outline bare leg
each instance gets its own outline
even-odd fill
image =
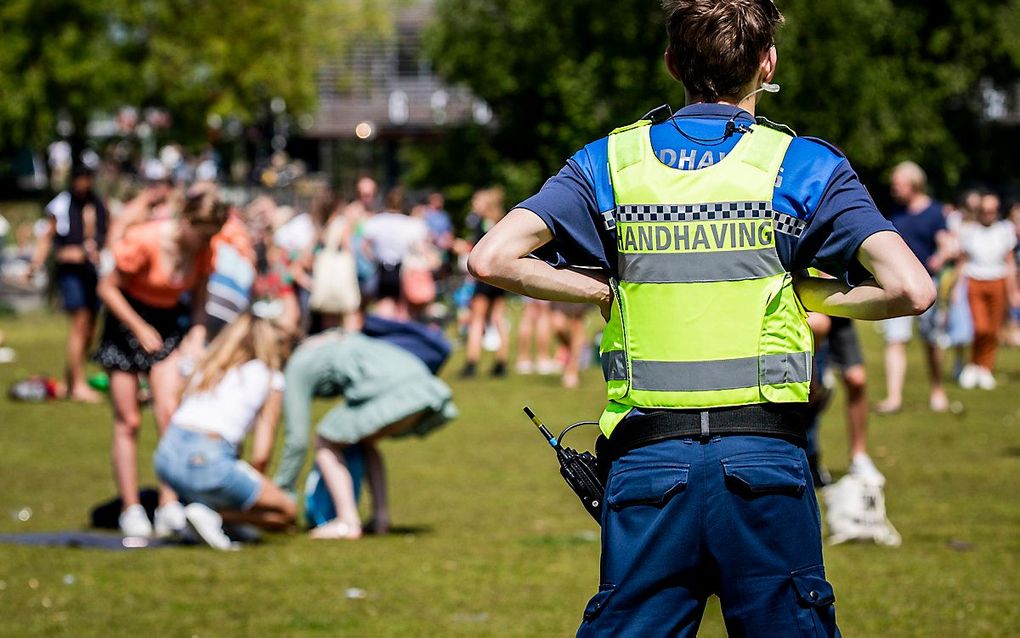
[[[886,344],[885,357],[887,396],[877,407],[880,412],[889,412],[899,410],[902,405],[902,394],[907,368],[907,360],[906,343],[900,342],[894,342]]]
[[[508,359],[510,346],[509,335],[505,320],[505,314],[506,302],[504,296],[491,300],[490,309],[490,321],[495,327],[501,341],[500,347],[496,353],[496,360],[501,363],[505,363]]]
[[[489,301],[485,296],[477,295],[471,299],[467,349],[466,358],[469,363],[477,363],[481,357],[482,345],[489,308]]]
[[[69,329],[66,350],[66,378],[68,398],[78,402],[97,403],[101,400],[101,396],[89,387],[85,376],[86,355],[93,336],[95,317],[94,313],[89,308],[82,308],[69,313]]]
[[[549,351],[551,336],[551,310],[548,302],[540,302],[537,304],[537,316],[535,324],[535,335],[534,339],[536,355],[536,360],[539,365],[546,364],[542,367],[548,366],[551,362]]]
[[[153,411],[160,438],[162,437],[170,423],[171,418],[178,405],[181,388],[181,379],[178,367],[178,357],[175,352],[169,357],[153,366],[149,373],[150,390],[152,394]],[[164,505],[177,500],[177,495],[171,488],[161,483],[159,489],[159,504]]]
[[[537,322],[539,307],[537,302],[530,301],[525,303],[518,326],[517,343],[517,366],[530,371],[533,360],[532,355],[532,349],[534,332]]]
[[[265,529],[275,531],[282,531],[292,527],[296,518],[296,505],[279,487],[263,476],[260,496],[252,508],[246,511],[231,510],[220,512],[225,522],[240,522],[253,524]]]
[[[137,437],[140,424],[140,413],[137,401],[138,377],[133,373],[108,370],[110,381],[110,393],[114,414],[112,450],[112,462],[115,481],[123,503],[123,509],[139,504],[137,468]]]
[[[843,379],[847,394],[847,417],[849,448],[851,459],[858,454],[867,452],[868,412],[869,408],[867,397],[867,379],[866,370],[863,365],[854,365],[843,372]]]
[[[341,537],[354,540],[361,537],[361,524],[353,489],[353,480],[342,453],[343,445],[336,444],[319,437],[315,457],[316,463],[333,501],[337,514],[337,520],[348,527],[348,531]]]
[[[587,338],[585,321],[583,316],[579,317],[571,317],[567,319],[568,333],[568,356],[564,370],[563,385],[567,388],[577,388],[580,383],[580,363],[583,351],[587,344]]]
[[[385,534],[389,532],[391,520],[388,495],[388,486],[384,460],[381,452],[374,442],[363,442],[363,449],[365,456],[367,478],[372,496],[373,506],[373,516],[376,534]]]
[[[948,400],[943,383],[942,353],[935,343],[925,343],[925,352],[928,369],[931,382],[930,405],[931,409],[937,412],[945,412],[948,408]]]

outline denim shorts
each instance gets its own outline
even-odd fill
[[[97,292],[98,277],[95,267],[89,263],[83,264],[57,264],[55,279],[56,286],[60,293],[64,310],[70,312],[86,309],[96,313],[101,305]]]
[[[182,502],[190,503],[197,502],[215,509],[248,510],[257,502],[262,490],[261,475],[247,463],[237,458],[236,449],[227,441],[171,425],[161,440],[154,457],[155,470],[158,477],[177,492]]]

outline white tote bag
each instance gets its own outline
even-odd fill
[[[353,312],[360,307],[361,297],[358,283],[355,257],[350,251],[340,250],[339,234],[333,227],[338,220],[334,220],[327,232],[326,244],[314,259],[309,305],[311,309],[320,312],[332,314]]]

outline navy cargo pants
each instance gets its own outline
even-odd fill
[[[729,636],[780,637],[837,637],[833,589],[824,576],[819,511],[804,450],[781,439],[752,436],[730,436],[701,441],[697,439],[672,439],[632,450],[614,462],[608,480],[602,526],[601,590],[588,603],[578,637],[695,637],[709,596],[718,594]]]

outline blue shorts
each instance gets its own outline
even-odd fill
[[[756,436],[728,436],[702,441],[694,439],[667,440],[630,451],[613,464],[608,478],[602,524],[601,590],[588,603],[578,637],[695,637],[709,596],[718,595],[729,636],[747,637],[840,636],[835,623],[834,592],[824,575],[820,518],[806,456],[799,447],[783,440]]]
[[[247,463],[239,459],[233,446],[227,441],[204,434],[187,430],[171,425],[162,438],[154,456],[155,472],[160,479],[177,492],[182,502],[190,503],[197,502],[219,510],[248,510],[257,502],[262,490],[262,479],[260,474]]]
[[[56,284],[61,297],[64,310],[68,312],[74,312],[84,308],[97,313],[101,304],[97,293],[98,275],[94,266],[90,263],[83,264],[58,264],[55,273]]]

